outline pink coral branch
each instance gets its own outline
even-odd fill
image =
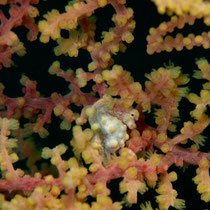
[[[60,180],[56,178],[52,184],[47,184],[45,180],[39,178],[31,177],[24,177],[22,178],[20,177],[16,179],[11,181],[6,180],[2,179],[0,181],[0,191],[7,191],[11,192],[15,190],[20,190],[24,192],[30,192],[36,188],[34,187],[46,185],[51,185],[60,186]]]
[[[28,40],[32,41],[36,39],[38,34],[38,28],[32,16],[31,18],[28,9],[29,11],[30,4],[36,4],[39,2],[37,1],[26,0],[22,1],[10,1],[11,7],[9,11],[10,15],[9,19],[6,18],[1,9],[0,12],[0,18],[1,22],[0,29],[0,70],[2,64],[7,67],[11,66],[12,61],[10,59],[12,55],[16,52],[22,52],[20,51],[24,49],[23,44],[19,43],[17,45],[18,37],[13,33],[11,37],[11,30],[16,27],[22,25],[29,29]],[[16,2],[20,4],[20,6],[17,6]]]
[[[185,149],[178,146],[174,146],[172,150],[165,155],[161,161],[161,163],[159,166],[159,171],[165,171],[173,164],[175,164],[179,166],[183,166],[183,163],[186,163],[192,165],[199,165],[200,161],[204,158],[206,158],[209,162],[210,160],[210,154],[208,153],[201,152],[197,151],[193,151],[189,149]]]

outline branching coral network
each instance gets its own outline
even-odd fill
[[[37,0],[0,0],[0,74],[15,65],[15,57],[24,55],[32,49],[27,49],[27,41],[22,40],[23,32],[19,33],[18,28],[28,31],[27,36],[28,41],[39,41],[46,47],[52,40],[57,43],[54,49],[54,53],[57,58],[49,67],[49,74],[63,79],[69,84],[68,91],[64,93],[54,92],[48,97],[37,90],[38,84],[25,74],[21,76],[20,82],[23,87],[21,96],[11,97],[5,92],[10,83],[8,78],[6,83],[0,83],[0,209],[7,210],[15,209],[59,210],[63,209],[76,210],[104,210],[132,208],[146,210],[158,209],[163,210],[175,208],[180,209],[192,209],[174,186],[174,182],[182,177],[178,176],[178,169],[194,165],[194,174],[188,179],[192,179],[202,202],[207,206],[210,199],[210,183],[209,168],[210,164],[209,139],[202,134],[208,132],[210,120],[208,110],[210,103],[210,65],[207,60],[199,55],[196,61],[197,70],[187,75],[181,68],[170,63],[146,73],[146,82],[142,85],[138,82],[138,78],[133,78],[131,72],[127,71],[114,60],[117,52],[126,52],[127,44],[133,43],[136,24],[139,20],[134,18],[135,12],[128,6],[130,0],[71,0],[63,8],[62,12],[55,8],[40,17],[44,2]],[[191,33],[186,34],[176,33],[176,29],[182,30],[187,24],[192,25],[199,19],[203,21],[206,26],[210,26],[210,2],[206,0],[152,0],[160,14],[171,17],[156,27],[151,26],[147,36],[147,53],[151,56],[156,53],[176,51],[191,50],[197,47],[202,47],[207,51],[210,46],[210,31],[195,35]],[[68,69],[64,70],[58,58],[64,55],[71,58],[80,57],[81,50],[87,52],[91,59],[86,68]],[[115,12],[111,19],[113,23],[107,32],[103,30],[100,41],[97,37],[97,10],[106,11],[107,6]],[[54,121],[60,122],[59,129],[68,134],[70,138],[53,146],[51,142],[40,143],[53,132],[49,127]],[[189,120],[183,120],[180,110],[181,100],[187,100],[193,108],[188,111],[190,116]],[[204,83],[198,93],[192,92],[189,87],[191,77]],[[153,190],[153,196],[141,202],[147,192]],[[117,189],[109,184],[115,182],[119,182]],[[114,194],[118,189],[120,195],[116,198]]]

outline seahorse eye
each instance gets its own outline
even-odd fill
[[[135,114],[133,113],[131,113],[130,116],[133,120],[135,118]]]
[[[136,120],[138,120],[139,116],[139,114],[138,110],[134,109],[130,112],[130,118]]]

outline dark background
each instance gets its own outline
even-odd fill
[[[5,92],[8,96],[13,97],[22,96],[21,88],[19,81],[23,73],[31,79],[38,82],[37,88],[41,95],[46,97],[50,96],[52,92],[57,92],[64,95],[69,92],[68,84],[61,78],[48,74],[48,69],[54,60],[59,60],[63,69],[71,68],[74,70],[80,67],[87,71],[87,66],[91,61],[89,53],[81,49],[78,58],[71,58],[63,55],[56,57],[52,49],[56,46],[56,42],[51,40],[48,44],[43,44],[38,41],[30,42],[26,40],[26,36],[27,30],[23,27],[19,27],[13,30],[18,34],[20,39],[25,45],[27,53],[23,58],[13,54],[14,67],[8,69],[4,68],[0,71],[0,80],[6,87]],[[115,63],[123,66],[126,70],[130,71],[135,80],[143,83],[145,80],[144,73],[150,73],[152,69],[156,69],[171,61],[177,66],[181,66],[184,73],[193,74],[193,70],[197,69],[195,62],[196,58],[206,57],[210,62],[210,57],[209,50],[205,50],[201,47],[196,47],[191,50],[184,49],[180,52],[173,50],[171,53],[163,52],[159,54],[148,55],[146,52],[146,38],[150,27],[157,27],[163,21],[168,21],[170,17],[163,15],[159,15],[155,6],[150,0],[127,0],[127,6],[133,8],[135,16],[134,18],[137,23],[134,33],[135,41],[128,46],[126,53],[119,53],[114,57]],[[200,200],[200,196],[196,190],[196,185],[191,181],[195,174],[196,167],[190,165],[184,174],[180,168],[172,167],[169,171],[176,170],[179,175],[179,179],[173,185],[178,192],[178,197],[186,200],[186,209],[197,210],[210,209],[209,205]],[[53,123],[48,127],[50,130],[50,137],[46,140],[41,140],[36,136],[37,140],[41,145],[53,147],[58,143],[64,142],[68,145],[72,133],[64,131],[60,131],[58,125]],[[102,31],[107,31],[113,24],[111,20],[114,10],[110,5],[102,9],[98,9],[95,14],[97,17],[97,29],[96,38],[99,42]],[[68,1],[64,0],[51,0],[49,1],[43,1],[37,6],[40,12],[40,16],[35,20],[38,22],[46,12],[54,8],[58,9],[60,12],[64,12],[64,7]],[[196,20],[195,24],[191,26],[186,25],[184,29],[177,29],[171,34],[172,36],[180,32],[186,35],[190,33],[200,34],[204,31],[208,31],[208,27],[203,24],[202,20]],[[180,105],[180,112],[182,121],[187,121],[191,119],[189,113],[194,107],[183,98]],[[139,209],[139,204],[144,201],[151,200],[154,208],[158,206],[154,203],[156,194],[155,190],[150,190],[142,196],[138,195],[138,205],[133,205],[132,209]],[[112,196],[115,201],[120,201],[123,197],[118,190],[118,185],[121,179],[112,181],[108,186],[112,189]],[[203,81],[192,79],[189,84],[191,91],[197,93],[201,90]],[[210,150],[209,143],[200,149],[206,152]],[[0,6],[5,12],[9,9],[4,6]],[[65,36],[64,30],[61,34]],[[205,131],[206,136],[208,131]]]

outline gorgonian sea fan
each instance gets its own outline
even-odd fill
[[[24,0],[0,0],[0,129],[0,168],[1,172],[0,187],[0,209],[125,209],[129,208],[148,210],[155,208],[162,209],[195,209],[195,203],[199,202],[199,209],[208,209],[210,193],[209,163],[210,159],[208,135],[209,127],[210,82],[209,47],[209,1],[160,0],[156,1],[143,0],[137,5],[138,1],[112,0],[71,0],[68,4],[64,1],[52,1]],[[183,67],[175,66],[172,62]]]

